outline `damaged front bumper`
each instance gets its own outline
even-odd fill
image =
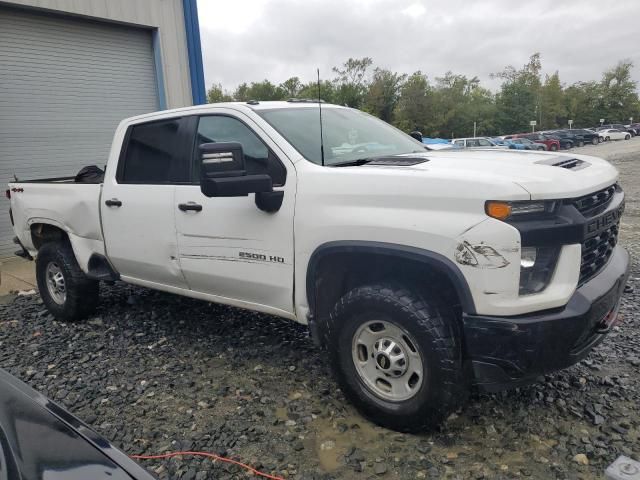
[[[509,317],[474,315],[463,315],[466,355],[472,366],[475,384],[487,391],[493,391],[528,382],[542,374],[568,367],[584,358],[592,348],[601,342],[617,320],[619,303],[629,272],[629,254],[619,245],[614,251],[609,261],[599,274],[576,290],[565,307],[534,313]]]

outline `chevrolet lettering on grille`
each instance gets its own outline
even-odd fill
[[[600,231],[604,229],[617,222],[621,217],[624,211],[625,204],[623,202],[619,207],[599,217],[594,219],[585,225],[585,235],[591,235]]]

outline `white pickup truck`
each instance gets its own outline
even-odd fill
[[[9,184],[14,230],[25,255],[36,259],[38,287],[45,305],[58,320],[75,320],[89,315],[97,304],[99,281],[119,281],[267,313],[309,325],[310,334],[327,353],[343,391],[360,410],[379,424],[402,431],[417,431],[439,423],[474,386],[490,391],[530,381],[540,374],[569,366],[583,358],[616,323],[618,304],[628,275],[629,256],[616,242],[624,201],[616,169],[604,160],[583,155],[502,150],[433,151],[388,124],[357,110],[322,104],[322,142],[318,102],[253,102],[216,104],[153,113],[124,120],[117,128],[102,183],[79,183],[65,178],[16,182]]]

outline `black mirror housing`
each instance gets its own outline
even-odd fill
[[[201,192],[208,197],[231,197],[246,196],[251,193],[264,193],[273,192],[272,178],[266,174],[247,175],[243,150],[241,144],[236,142],[227,142],[225,143],[205,143],[200,145],[200,178]]]
[[[202,178],[201,183],[201,192],[208,197],[229,197],[246,196],[250,193],[273,192],[272,180],[270,176],[266,174],[257,174],[255,175],[244,175],[233,177],[211,178]]]

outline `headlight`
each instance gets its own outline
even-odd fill
[[[513,201],[509,202],[501,201],[487,201],[485,204],[485,211],[488,216],[501,220],[506,220],[510,218],[515,218],[527,216],[537,216],[552,213],[556,207],[556,201]]]
[[[538,293],[544,290],[550,281],[555,269],[559,252],[559,247],[522,247],[521,253],[519,295],[525,295]]]

